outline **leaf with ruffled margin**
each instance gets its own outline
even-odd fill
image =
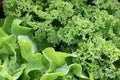
[[[20,25],[20,23],[23,21],[20,19],[14,19],[12,25],[11,30],[11,34],[15,34],[16,36],[23,35],[27,35],[27,36],[31,35],[32,37],[32,31],[33,33],[32,28],[25,27]]]
[[[61,80],[68,79],[64,77],[67,76],[71,76],[70,80],[71,78],[72,80],[72,76],[76,76],[79,78],[77,79],[88,80],[92,80],[92,77],[89,73],[87,77],[84,73],[83,75],[82,67],[81,65],[76,63],[72,63],[68,64],[67,59],[68,57],[71,58],[71,59],[76,57],[76,55],[63,52],[59,52],[54,50],[54,48],[50,47],[44,49],[42,53],[44,54],[42,54],[37,52],[37,48],[33,41],[27,36],[31,36],[29,34],[32,30],[31,28],[23,27],[25,26],[20,26],[20,23],[23,21],[19,19],[15,19],[11,22],[13,23],[9,26],[10,28],[10,32],[9,34],[4,31],[8,31],[9,30],[4,28],[8,28],[8,26],[7,26],[0,28],[1,33],[0,36],[0,65],[0,80],[6,80],[4,79],[13,80],[21,79],[24,80],[45,80],[59,80],[59,77],[64,78]],[[8,18],[4,20],[9,20],[9,18]],[[22,33],[23,32],[25,33]]]
[[[8,16],[7,18],[6,16],[3,26],[1,27],[2,31],[3,29],[5,33],[6,31],[7,34],[11,34],[11,29],[10,31],[12,24],[12,23],[15,18],[12,16]]]
[[[9,36],[1,29],[2,32],[0,32],[4,34],[0,37],[0,42],[1,40],[0,45],[0,62],[1,60],[0,65],[0,80],[6,80],[4,79],[13,80],[17,80],[23,72],[24,68],[25,68],[25,64],[21,64],[21,65],[16,62],[17,60],[16,53],[15,49],[16,49],[15,45],[16,43],[16,39],[15,35],[11,35]]]
[[[49,61],[50,65],[48,72],[52,72],[58,68],[65,64],[65,59],[68,57],[76,57],[74,55],[62,52],[57,52],[54,50],[55,49],[50,47],[45,49],[44,48],[43,53],[44,57]]]
[[[47,73],[43,75],[40,79],[41,80],[53,80],[57,79],[58,76],[64,76],[65,74],[61,72],[56,72],[54,73]]]
[[[25,70],[23,80],[29,80],[30,78],[28,75],[29,72],[35,70],[41,70],[42,68],[42,63],[41,59],[42,55],[40,53],[36,53],[36,48],[33,42],[26,36],[20,35],[22,36],[18,36],[18,42],[20,47],[21,53],[22,58],[25,59],[27,65]]]
[[[77,76],[79,79],[84,80],[93,80],[91,74],[90,77],[88,77],[84,74],[83,74],[81,65],[76,63],[73,64],[69,65],[69,66],[65,64],[66,65],[64,65],[60,68],[55,71],[56,72],[51,73],[47,73],[43,75],[40,79],[41,80],[58,80],[60,76],[62,79],[61,80],[65,79],[63,77],[70,75],[70,74],[73,75]],[[64,70],[64,71],[63,72],[63,70]]]
[[[8,35],[0,28],[0,38]]]

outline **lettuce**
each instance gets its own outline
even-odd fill
[[[14,19],[10,16],[6,18],[4,24],[0,29],[1,33],[0,38],[0,75],[0,79],[3,80],[24,80],[52,80],[59,79],[59,77],[65,78],[65,76],[74,75],[78,77],[80,79],[84,79],[91,80],[90,77],[82,74],[82,67],[80,64],[74,63],[68,63],[67,59],[70,58],[76,58],[77,56],[78,55],[68,53],[55,51],[54,48],[50,47],[46,48],[41,52],[43,53],[38,52],[37,47],[33,41],[33,40],[28,37],[29,35],[30,37],[29,32],[33,31],[32,30],[31,28],[21,26],[19,23],[23,21],[19,19]],[[9,29],[5,29],[9,27],[11,28]],[[21,32],[25,31],[24,32],[24,33]],[[8,24],[9,26],[6,25]],[[9,32],[11,33],[6,33]],[[10,20],[12,21],[9,21]]]
[[[38,79],[45,80],[49,80],[51,77],[51,80],[90,80],[120,80],[120,14],[119,16],[120,10],[120,3],[116,0],[108,0],[110,1],[104,0],[3,0],[3,8],[4,12],[7,17],[0,24],[1,28],[0,29],[0,38],[2,42],[0,43],[1,55],[4,53],[6,55],[3,59],[1,56],[1,64],[5,60],[9,57],[14,56],[18,63],[17,69],[22,67],[20,66],[25,64],[25,67],[19,75],[19,80],[23,79],[26,80],[35,80],[33,79],[40,80]],[[10,74],[6,74],[10,76]]]
[[[69,56],[74,57],[73,55],[64,53],[62,52],[55,52],[53,48],[45,48],[47,49],[43,50],[43,54],[45,57],[50,63],[50,67],[48,71],[48,72],[52,72],[53,71],[57,68],[60,67],[65,64],[65,58],[67,57],[71,57]]]
[[[8,35],[6,36],[5,34],[4,36],[0,38],[1,41],[0,46],[0,62],[1,60],[0,64],[1,72],[0,70],[0,75],[1,77],[0,78],[3,80],[7,79],[10,80],[14,80],[18,79],[23,72],[23,71],[25,67],[24,63],[23,65],[22,63],[21,65],[17,63],[17,59],[16,55],[17,55],[15,50],[16,48],[16,44],[15,46],[16,41],[16,37],[13,35]]]

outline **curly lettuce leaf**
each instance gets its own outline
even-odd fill
[[[28,35],[32,36],[32,28],[24,27],[25,26],[20,26],[20,23],[23,21],[19,19],[14,19],[12,23],[11,32],[11,34],[15,34],[16,36],[21,35],[27,35],[28,37]]]
[[[58,78],[56,77],[63,76],[64,76],[64,73],[60,72],[57,72],[53,73],[47,73],[43,75],[40,79],[41,80],[56,80]]]
[[[0,28],[0,38],[8,35]]]
[[[1,68],[0,75],[3,80],[6,79],[10,80],[14,80],[18,79],[23,72],[23,71],[25,67],[25,65],[23,64],[19,65],[21,64],[15,63],[17,62],[16,51],[16,45],[15,47],[16,43],[16,39],[15,35],[6,36],[5,34],[5,36],[0,38],[1,41],[0,46],[0,62],[1,60],[0,66]]]
[[[26,68],[24,74],[25,75],[23,79],[25,80],[29,80],[30,77],[28,75],[29,72],[33,70],[41,70],[43,66],[42,65],[41,56],[43,56],[39,53],[36,53],[36,47],[32,41],[26,36],[21,36],[23,35],[19,36],[18,37],[18,41],[20,48],[22,58],[25,59],[26,63]]]
[[[0,26],[1,28],[4,23],[4,19],[0,19]]]
[[[43,54],[46,59],[50,62],[50,66],[48,72],[52,72],[53,71],[57,68],[60,67],[65,64],[65,58],[70,57],[76,57],[74,55],[66,53],[61,52],[57,52],[52,48],[47,48],[43,50]]]
[[[8,16],[7,18],[6,16],[4,23],[1,28],[3,31],[4,29],[4,32],[8,33],[6,34],[11,34],[11,29],[12,23],[15,18],[12,16]]]
[[[66,76],[73,76],[74,75],[74,76],[77,76],[79,79],[81,79],[81,80],[93,80],[92,76],[89,77],[82,73],[82,68],[80,64],[74,63],[74,64],[69,65],[69,66],[67,65],[68,67],[67,67],[67,70],[64,69],[65,71],[60,71],[60,69],[65,68],[65,67],[59,68],[59,70],[57,70],[56,72],[53,73],[47,73],[45,74],[40,78],[40,80],[58,80],[59,79],[59,80],[67,79],[67,77]],[[65,72],[65,71],[67,71]],[[70,78],[71,79],[71,78]],[[68,80],[69,80],[69,79]]]

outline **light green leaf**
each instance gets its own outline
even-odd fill
[[[15,44],[16,40],[16,39],[15,35],[9,35],[11,36],[7,36],[0,38],[1,44],[4,43],[8,43],[12,45]]]
[[[9,36],[4,36],[1,38],[0,39],[1,43],[0,41],[0,60],[2,60],[0,67],[1,69],[0,75],[1,77],[0,78],[3,80],[7,80],[5,79],[12,80],[17,80],[23,72],[23,71],[25,67],[25,65],[23,64],[19,64],[15,61],[17,61],[16,50],[15,52],[16,46],[15,48],[16,43],[16,39],[15,35],[11,35]],[[18,66],[19,65],[21,66]]]
[[[5,69],[5,67],[0,65],[0,78],[3,78],[1,79],[5,80],[5,78],[9,80],[14,80],[16,79],[12,79],[14,78],[8,74]]]
[[[20,23],[23,21],[19,19],[14,19],[12,25],[11,30],[11,34],[15,34],[16,36],[21,35],[28,35],[26,36],[31,35],[32,35],[32,28],[29,28],[24,26],[20,26]]]
[[[0,38],[8,35],[0,28]]]
[[[41,70],[43,66],[42,67],[42,63],[41,59],[42,55],[39,53],[34,53],[36,52],[36,48],[34,44],[27,36],[21,36],[23,35],[19,36],[18,37],[18,42],[20,47],[21,53],[22,58],[26,60],[26,67],[23,77],[24,75],[23,80],[29,80],[30,78],[28,75],[29,72],[35,70]]]
[[[61,72],[57,72],[53,73],[47,73],[43,75],[40,79],[41,80],[56,80],[58,78],[56,77],[62,76],[66,75],[65,74]]]
[[[11,16],[8,16],[7,18],[6,16],[3,26],[0,28],[3,29],[7,34],[11,34],[11,29],[10,31],[12,24],[12,23],[15,18]]]
[[[65,58],[70,57],[76,57],[74,55],[66,53],[61,52],[57,52],[52,48],[50,47],[45,49],[44,48],[43,53],[44,57],[49,61],[50,65],[48,72],[52,72],[56,69],[60,67],[65,64]]]

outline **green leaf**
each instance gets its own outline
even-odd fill
[[[15,52],[16,48],[15,46],[16,44],[16,39],[15,35],[11,35],[9,36],[5,36],[1,38],[0,39],[1,43],[0,44],[0,60],[2,61],[0,65],[0,77],[2,80],[6,80],[6,79],[10,80],[14,80],[18,79],[23,72],[23,71],[25,67],[25,65],[23,64],[19,64],[17,63],[16,50]],[[21,66],[18,66],[19,65]]]
[[[71,68],[69,70],[70,74],[72,71],[72,74],[77,75],[75,76],[81,77],[82,69],[81,65],[76,63],[72,64],[68,67]]]
[[[21,36],[23,35],[19,36],[18,37],[18,41],[20,48],[22,58],[25,59],[26,63],[26,68],[24,72],[24,76],[23,74],[24,78],[23,76],[24,79],[22,80],[29,80],[30,78],[28,75],[29,72],[35,70],[41,70],[43,66],[42,65],[42,60],[41,59],[42,55],[39,53],[34,53],[36,52],[36,48],[34,44],[27,36]]]
[[[15,35],[9,35],[11,36],[7,36],[0,38],[1,43],[0,41],[0,47],[5,43],[7,43],[13,45],[15,44],[16,40],[16,39]]]
[[[0,19],[0,26],[1,28],[4,23],[4,19]]]
[[[58,78],[56,77],[62,76],[66,75],[65,74],[61,72],[57,72],[53,73],[47,73],[43,75],[40,79],[41,80],[56,80]]]
[[[0,28],[0,38],[8,35]]]
[[[74,55],[66,53],[61,52],[57,52],[52,48],[50,47],[45,49],[44,48],[43,53],[44,57],[49,61],[50,65],[48,72],[52,72],[56,69],[60,67],[65,64],[65,58],[70,57],[76,57]]]
[[[0,65],[0,78],[2,78],[3,80],[7,79],[10,80],[14,80],[16,79],[12,79],[14,78],[8,74],[5,69],[5,67]]]
[[[26,36],[31,35],[32,35],[32,28],[24,27],[25,26],[20,26],[20,23],[23,21],[19,19],[14,19],[12,25],[11,30],[11,34],[15,34],[16,36],[21,35],[28,35]]]
[[[15,18],[11,16],[7,16],[9,17],[6,17],[3,25],[1,28],[2,29],[8,34],[11,34],[11,29],[12,23]]]

